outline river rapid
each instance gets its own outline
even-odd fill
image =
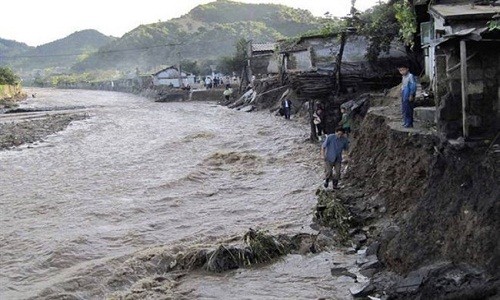
[[[29,89],[28,94],[36,93],[37,97],[28,99],[21,106],[35,108],[53,108],[76,107],[88,113],[89,118],[74,122],[65,130],[52,135],[41,142],[0,152],[0,299],[56,298],[61,299],[103,299],[115,292],[107,280],[109,275],[134,258],[156,249],[180,249],[201,244],[215,246],[241,237],[249,228],[268,230],[272,233],[315,233],[310,227],[315,199],[314,193],[321,183],[321,163],[319,159],[319,146],[307,142],[309,126],[297,120],[285,120],[266,112],[247,113],[229,109],[212,102],[185,102],[157,103],[135,95],[100,91]],[[196,273],[183,277],[177,286],[185,299],[343,299],[348,298],[347,288],[353,281],[349,278],[333,278],[329,273],[333,261],[348,263],[346,257],[336,252],[325,252],[320,254],[289,255],[279,262],[258,268],[242,269],[219,275]]]

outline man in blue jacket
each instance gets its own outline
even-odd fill
[[[402,108],[403,126],[407,128],[413,127],[413,108],[417,86],[416,80],[414,75],[409,72],[409,67],[405,64],[401,64],[398,68],[398,70],[402,76],[402,93],[401,91],[402,99]]]
[[[344,128],[340,127],[335,130],[335,134],[331,134],[327,136],[321,147],[321,155],[325,161],[325,176],[324,187],[327,188],[330,180],[331,180],[333,184],[333,188],[337,188],[338,181],[339,181],[341,172],[342,152],[349,150],[349,142],[346,136]],[[333,168],[335,168],[335,176],[333,173]]]

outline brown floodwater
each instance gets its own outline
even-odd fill
[[[66,296],[78,299],[101,299],[120,291],[109,279],[117,270],[129,267],[134,258],[147,251],[169,248],[180,249],[202,244],[210,247],[244,234],[248,228],[268,230],[272,233],[315,233],[310,227],[315,199],[314,193],[321,183],[321,167],[318,146],[307,142],[309,126],[295,120],[287,121],[268,112],[245,113],[208,102],[187,102],[157,103],[135,95],[100,91],[29,89],[28,94],[36,93],[37,97],[28,99],[21,106],[35,108],[77,108],[88,113],[90,118],[72,123],[66,130],[49,136],[43,141],[0,152],[0,299],[54,298]],[[275,264],[214,275],[199,272],[183,277],[177,285],[187,299],[314,299],[322,297],[329,299],[349,299],[347,288],[354,283],[350,277],[333,278],[329,273],[334,261],[350,266],[349,258],[337,251],[318,254],[290,255]],[[131,287],[137,280],[135,275],[129,279]]]

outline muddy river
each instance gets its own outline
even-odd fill
[[[108,274],[141,252],[168,247],[188,247],[195,244],[216,245],[243,235],[250,228],[268,230],[272,233],[315,233],[310,227],[315,200],[314,193],[321,183],[321,165],[318,146],[306,142],[309,126],[295,120],[285,120],[267,112],[245,113],[207,102],[156,103],[136,95],[98,91],[29,89],[28,94],[36,93],[37,97],[28,99],[21,106],[35,108],[75,108],[88,113],[89,118],[74,122],[65,130],[52,135],[40,142],[0,152],[0,299],[56,298],[61,299],[106,299],[114,290],[106,281]],[[349,264],[348,259],[338,252],[332,251],[318,254],[290,255],[275,264],[214,275],[194,273],[182,278],[177,287],[187,299],[349,299],[348,287],[354,280],[345,277],[335,278],[329,274],[334,262]]]

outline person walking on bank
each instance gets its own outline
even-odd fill
[[[223,93],[224,97],[226,101],[229,101],[231,96],[233,93],[233,91],[230,85],[231,84],[227,84],[225,89]]]
[[[323,130],[323,121],[324,113],[321,107],[318,106],[318,107],[314,113],[313,116],[313,123],[315,124],[316,128],[316,132],[318,137],[320,141],[322,140]]]
[[[333,188],[337,188],[338,182],[340,178],[341,173],[342,153],[344,151],[348,151],[349,147],[349,142],[345,134],[345,130],[341,127],[336,129],[334,134],[328,135],[322,145],[321,150],[321,156],[325,161],[325,172],[324,187],[328,189],[329,181],[332,180]],[[335,176],[333,173],[333,169],[335,169]]]
[[[290,119],[291,109],[291,105],[292,105],[291,101],[287,98],[285,98],[282,102],[282,106],[285,118],[286,119]]]
[[[346,109],[347,108],[341,108],[342,117],[340,122],[339,124],[344,130],[347,135],[349,135],[351,131],[351,118],[349,114]]]
[[[402,97],[402,111],[403,125],[405,128],[409,128],[413,127],[413,108],[417,87],[415,76],[409,72],[409,68],[407,64],[401,64],[398,68],[399,73],[402,75],[402,89],[401,93]]]

